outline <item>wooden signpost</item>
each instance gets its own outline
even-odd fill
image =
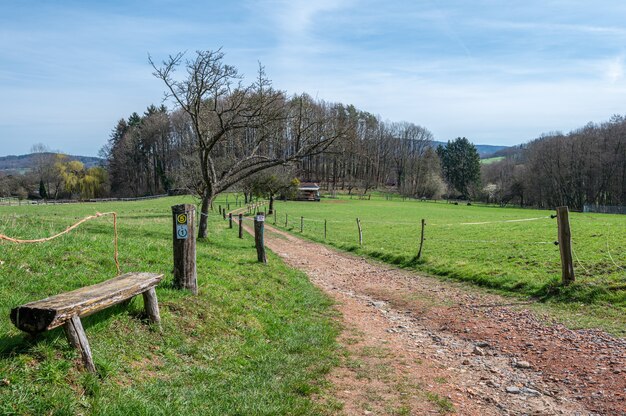
[[[171,207],[173,218],[173,244],[174,266],[174,284],[177,288],[190,290],[193,294],[197,294],[196,248],[196,242],[194,237],[195,229],[195,206],[191,204],[176,205]]]

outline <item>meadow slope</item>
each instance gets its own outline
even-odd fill
[[[316,402],[310,397],[325,388],[324,375],[335,365],[337,329],[333,319],[332,302],[309,282],[304,274],[287,267],[269,252],[269,265],[258,265],[252,239],[240,240],[216,214],[210,217],[210,239],[198,243],[198,266],[199,296],[172,289],[171,205],[191,200],[178,197],[139,202],[42,206],[0,207],[0,233],[22,238],[48,237],[94,212],[118,211],[120,260],[122,272],[145,271],[166,273],[166,279],[157,289],[163,323],[162,333],[143,322],[141,296],[128,307],[115,307],[83,319],[98,371],[97,378],[79,370],[79,356],[68,345],[61,329],[53,330],[34,340],[17,330],[9,320],[9,309],[23,303],[105,280],[114,276],[112,218],[104,217],[85,223],[73,232],[49,243],[21,245],[0,242],[0,401],[0,414],[59,414],[124,415],[324,414],[333,411],[338,404]]]

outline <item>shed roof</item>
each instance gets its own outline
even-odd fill
[[[307,182],[302,182],[301,184],[300,182],[299,190],[303,190],[318,191],[320,188],[318,184],[317,183]]]

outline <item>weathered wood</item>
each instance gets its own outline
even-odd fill
[[[419,259],[421,258],[424,240],[425,225],[425,221],[423,218],[421,221],[421,234],[419,250],[417,255],[417,259]]]
[[[241,240],[243,237],[243,214],[240,213],[238,216],[239,224],[239,232],[238,236]]]
[[[301,216],[300,227],[300,231],[302,234],[304,227],[304,218],[305,217]]]
[[[197,294],[196,246],[195,233],[195,206],[191,204],[172,205],[173,223],[173,247],[174,269],[174,285],[179,288],[190,290],[193,294]],[[181,215],[185,215],[187,222],[187,234],[186,238],[178,238],[177,231],[178,220]]]
[[[229,222],[229,228],[232,229],[233,227],[233,217],[232,213],[230,213],[228,214]]]
[[[256,244],[257,256],[258,262],[267,263],[267,261],[264,244],[264,216],[262,213],[258,213],[255,217],[254,222],[255,246]]]
[[[151,322],[155,324],[160,324],[160,315],[157,297],[155,288],[153,287],[143,293],[144,307],[146,314]]]
[[[327,221],[325,218],[324,223],[324,239],[328,238],[327,237]]]
[[[276,225],[277,221],[277,211],[275,208],[273,211],[274,219],[274,220],[273,224]]]
[[[14,308],[11,312],[10,317],[15,326],[21,330],[31,333],[37,333],[52,329],[62,325],[74,316],[86,316],[122,302],[151,288],[155,287],[163,278],[163,274],[143,273],[128,273],[104,282],[57,295],[38,301],[33,302]]]
[[[562,269],[562,284],[567,285],[574,282],[575,280],[572,255],[571,234],[569,220],[568,206],[556,207],[558,228],[558,238]]]
[[[224,208],[222,212],[223,220],[226,220],[226,209]]]
[[[96,374],[96,370],[90,347],[79,316],[74,315],[64,323],[64,328],[66,336],[70,345],[77,349],[81,355],[82,360],[86,370]]]
[[[289,227],[288,226],[288,215],[286,212],[285,217],[285,228]]]
[[[362,234],[362,229],[361,225],[360,220],[359,218],[356,218],[357,226],[358,226],[359,240],[359,245],[362,245],[363,241]]]

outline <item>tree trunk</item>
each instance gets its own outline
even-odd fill
[[[203,196],[202,201],[201,209],[199,217],[198,238],[200,239],[204,239],[208,237],[208,215],[209,207],[211,206],[213,197],[209,196]]]

